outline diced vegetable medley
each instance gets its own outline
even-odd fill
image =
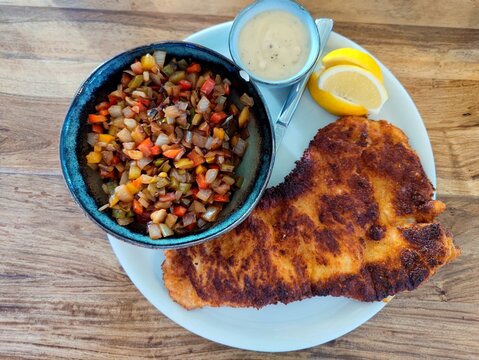
[[[207,69],[197,62],[184,59],[173,59],[165,64],[166,52],[159,51],[143,56],[123,72],[120,85],[96,106],[96,112],[87,117],[92,130],[88,134],[88,142],[92,149],[86,157],[88,166],[97,171],[103,180],[103,189],[109,196],[109,202],[99,209],[103,211],[109,208],[119,224],[125,226],[136,221],[147,225],[149,235],[153,240],[202,228],[216,220],[224,205],[229,202],[233,192],[241,186],[244,179],[234,173],[247,149],[248,125],[253,99],[246,94],[241,95],[238,107],[229,99],[231,82]]]

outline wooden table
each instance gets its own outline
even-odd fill
[[[211,25],[232,19],[248,1],[196,1],[180,0],[146,1],[118,0],[114,2],[86,0],[70,2],[62,0],[0,0],[0,204],[0,358],[144,358],[160,357],[203,359],[261,358],[268,355],[233,349],[210,342],[188,332],[159,313],[135,288],[118,263],[103,232],[85,217],[69,195],[61,175],[58,158],[58,138],[64,116],[74,93],[82,81],[98,64],[119,52],[137,45],[165,39],[178,39]],[[319,347],[277,356],[287,358],[333,357],[356,358],[444,358],[479,359],[479,1],[461,0],[319,1],[303,2],[315,17],[331,17],[336,21],[335,30],[362,45],[376,55],[402,82],[416,103],[423,117],[433,146],[438,176],[438,197],[447,203],[448,209],[441,219],[452,231],[462,251],[461,257],[443,269],[431,280],[416,291],[399,295],[373,319],[348,335]]]

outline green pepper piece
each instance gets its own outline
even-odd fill
[[[177,64],[179,69],[182,70],[186,70],[186,69],[188,66],[188,64],[186,60],[184,59],[182,59],[177,62]]]
[[[115,218],[120,219],[124,219],[126,216],[125,212],[122,210],[116,209],[112,209],[112,216]]]
[[[169,77],[169,81],[170,81],[175,84],[177,84],[180,82],[178,81],[184,80],[186,76],[185,71],[176,71]]]
[[[241,187],[244,181],[244,178],[242,176],[238,176],[238,177],[235,184],[238,188],[242,188]]]
[[[171,64],[169,64],[165,66],[162,70],[165,75],[169,77],[170,76],[174,73],[175,70]]]
[[[131,89],[135,89],[142,85],[143,79],[143,75],[136,75],[128,84],[128,88]]]
[[[191,188],[191,184],[187,183],[180,183],[178,189],[184,194],[188,192]]]
[[[107,188],[110,196],[114,194],[115,190],[115,188],[119,185],[115,182],[111,181],[107,183],[106,184]]]
[[[178,190],[179,185],[179,181],[174,177],[171,177],[170,183],[169,187],[175,190]]]
[[[160,159],[156,159],[154,162],[154,164],[156,167],[160,167],[165,161],[165,159],[158,158]]]

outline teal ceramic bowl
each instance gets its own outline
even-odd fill
[[[266,187],[272,170],[275,152],[273,128],[269,114],[263,98],[254,83],[246,81],[240,76],[240,68],[221,54],[201,46],[185,42],[162,42],[135,48],[120,54],[102,64],[90,75],[77,92],[65,117],[60,140],[60,154],[61,166],[66,184],[74,199],[90,219],[111,235],[132,244],[153,248],[165,249],[186,247],[210,240],[229,231],[242,222],[250,213],[258,202]],[[230,203],[225,206],[216,222],[206,228],[192,233],[153,240],[148,236],[144,225],[133,223],[126,227],[118,225],[108,210],[101,212],[97,209],[109,200],[102,190],[99,175],[87,166],[85,156],[90,151],[86,139],[89,128],[87,121],[88,114],[94,111],[94,106],[115,89],[121,78],[122,71],[128,68],[135,58],[139,58],[146,53],[151,53],[156,50],[166,51],[168,62],[172,57],[190,59],[200,62],[204,68],[208,68],[231,81],[231,98],[239,103],[239,96],[246,92],[255,100],[249,127],[248,148],[237,173],[245,178],[242,187],[234,193]]]

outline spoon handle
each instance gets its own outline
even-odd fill
[[[308,80],[313,71],[317,68],[321,56],[333,27],[333,20],[331,19],[322,18],[315,21],[319,32],[320,40],[320,45],[317,59],[314,65],[308,73],[291,87],[286,100],[279,114],[278,119],[275,125],[275,132],[276,150],[278,150],[279,146],[290,123],[293,115],[304,91]]]

